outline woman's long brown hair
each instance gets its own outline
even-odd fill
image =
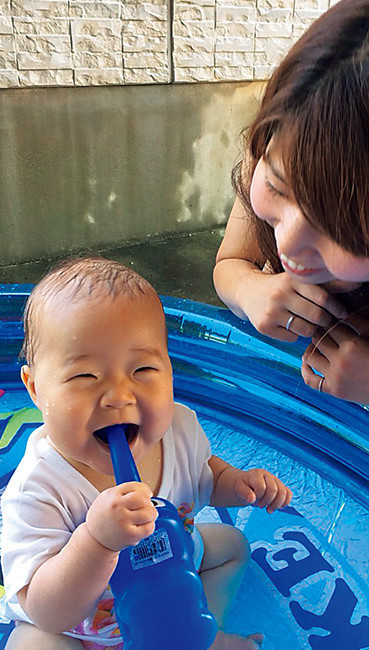
[[[369,0],[341,0],[314,23],[293,47],[274,73],[267,85],[259,112],[250,127],[244,131],[245,145],[251,165],[239,164],[233,171],[233,182],[237,192],[255,223],[256,232],[262,252],[277,272],[282,270],[276,249],[273,229],[253,215],[249,197],[251,178],[257,162],[263,155],[272,137],[276,138],[281,150],[285,174],[297,201],[313,226],[326,234],[346,250],[359,257],[369,257]]]

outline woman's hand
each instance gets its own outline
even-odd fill
[[[345,319],[346,313],[340,302],[321,286],[305,284],[292,277],[285,272],[275,274],[268,269],[268,263],[260,248],[253,220],[245,213],[245,209],[238,198],[236,198],[228,221],[224,237],[218,252],[213,276],[216,290],[222,301],[241,319],[248,318],[259,332],[273,338],[285,341],[295,341],[298,335],[311,337],[317,326],[327,329],[334,320]]]
[[[142,539],[154,533],[155,523],[158,513],[151,501],[152,492],[146,484],[138,482],[127,482],[102,491],[92,504],[87,514],[86,521],[89,533],[103,546],[113,551],[117,551],[127,546],[135,545]]]
[[[298,336],[312,337],[318,325],[326,330],[337,319],[343,318],[347,315],[343,306],[328,291],[317,285],[304,284],[293,279],[285,272],[278,274],[269,274],[261,271],[255,273],[251,283],[251,275],[248,279],[248,289],[242,303],[242,297],[239,291],[238,300],[240,305],[247,314],[250,321],[259,332],[276,339],[292,342],[296,340]]]
[[[305,383],[312,388],[319,389],[319,384],[322,380],[320,390],[338,398],[369,405],[369,339],[359,335],[357,323],[354,324],[355,328],[339,323],[326,330],[318,329],[303,356],[303,361],[301,371]],[[324,376],[324,380],[317,373]]]

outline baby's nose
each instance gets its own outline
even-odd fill
[[[118,409],[123,407],[127,405],[135,403],[135,397],[133,392],[128,384],[124,382],[122,382],[109,386],[104,393],[101,402],[103,408],[113,408]]]

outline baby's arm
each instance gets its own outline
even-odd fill
[[[292,493],[290,489],[284,485],[282,481],[268,471],[258,468],[245,471],[235,468],[219,458],[213,455],[209,460],[209,464],[213,473],[214,485],[210,503],[214,506],[225,507],[250,505],[254,505],[260,508],[266,508],[269,513],[273,512],[277,509],[283,508],[289,504],[292,498]]]
[[[261,253],[252,221],[246,214],[240,200],[236,198],[216,260],[214,271],[214,285],[219,296],[228,307],[240,318],[248,318],[258,331],[273,338],[286,341],[295,341],[298,335],[311,337],[317,325],[327,329],[332,322],[332,316],[339,319],[345,317],[346,313],[341,304],[324,289],[315,285],[304,284],[292,279],[286,272],[275,274],[260,270],[266,262]],[[294,316],[291,328],[287,331],[286,326],[290,316]]]
[[[124,547],[135,544],[153,532],[157,512],[150,500],[152,493],[149,487],[142,483],[125,483],[101,492],[89,509],[86,519],[73,533],[68,542],[60,552],[45,561],[35,572],[28,585],[18,592],[18,599],[23,609],[36,626],[50,632],[59,633],[76,626],[87,616],[106,587],[116,565],[119,552]]]

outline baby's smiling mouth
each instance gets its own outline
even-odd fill
[[[126,438],[129,445],[133,443],[137,436],[139,428],[138,424],[129,423],[125,424],[126,432]],[[101,443],[102,443],[108,447],[107,427],[103,427],[103,428],[96,430],[93,435]]]

